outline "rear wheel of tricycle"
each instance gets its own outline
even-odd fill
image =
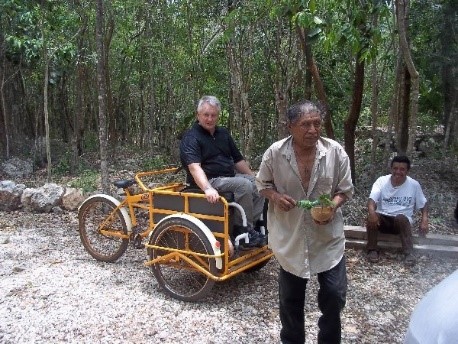
[[[83,245],[90,255],[97,260],[107,262],[113,262],[120,258],[127,249],[129,240],[120,236],[126,236],[128,232],[126,222],[122,214],[119,210],[113,213],[116,206],[113,202],[103,197],[94,197],[82,205],[79,211],[79,233]],[[108,217],[111,213],[111,218]]]
[[[198,226],[189,220],[180,218],[171,218],[162,222],[155,227],[152,235],[149,244],[165,248],[164,249],[156,248],[148,250],[150,258],[153,259],[164,256],[174,251],[178,254],[173,254],[161,261],[152,265],[152,271],[158,282],[161,287],[174,298],[185,301],[196,301],[206,296],[212,288],[215,281],[201,271],[204,270],[213,275],[217,272],[215,259],[207,256],[214,254],[209,240]]]

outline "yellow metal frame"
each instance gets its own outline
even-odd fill
[[[223,205],[223,216],[203,214],[190,211],[190,199],[205,198],[205,194],[182,192],[185,187],[184,183],[175,183],[157,184],[150,188],[145,185],[144,179],[152,176],[176,173],[179,168],[167,168],[167,169],[144,172],[140,172],[135,175],[135,180],[142,190],[140,194],[135,194],[128,188],[124,189],[126,198],[112,212],[99,227],[101,232],[105,235],[110,235],[123,238],[129,238],[132,234],[125,235],[103,229],[110,222],[117,210],[123,207],[127,208],[133,227],[138,224],[135,209],[141,209],[148,212],[149,216],[148,227],[138,234],[143,238],[147,237],[154,229],[157,224],[154,220],[155,214],[169,215],[184,213],[201,220],[211,220],[223,223],[224,232],[218,232],[211,230],[216,239],[223,242],[223,252],[219,255],[208,255],[191,251],[145,244],[148,249],[159,249],[170,253],[146,262],[145,266],[149,266],[157,263],[162,264],[166,262],[181,260],[187,262],[192,269],[198,271],[216,281],[224,281],[271,258],[273,254],[267,246],[251,249],[247,251],[241,251],[237,257],[229,257],[229,206],[227,200],[221,197],[220,201]],[[184,197],[184,209],[180,211],[154,207],[154,198],[160,195],[166,195]],[[188,257],[194,256],[198,262],[198,257],[209,258],[222,258],[224,263],[222,268],[216,275],[211,273],[208,269]]]

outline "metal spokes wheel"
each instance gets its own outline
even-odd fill
[[[155,259],[159,257],[164,257],[163,260],[152,265],[152,270],[160,286],[169,293],[172,297],[185,301],[196,301],[204,297],[209,293],[215,282],[215,281],[198,269],[203,269],[215,275],[217,270],[215,259],[207,256],[213,254],[210,242],[197,225],[187,219],[177,218],[172,218],[162,222],[155,227],[149,244],[164,248],[165,249],[156,248],[148,250],[151,259]],[[170,252],[180,250],[180,254],[174,254]]]
[[[115,211],[116,205],[108,199],[101,196],[89,199],[82,205],[79,211],[79,231],[81,240],[83,245],[90,255],[97,260],[107,262],[113,262],[120,258],[126,250],[128,245],[129,239],[125,237],[128,233],[125,219],[119,210]]]

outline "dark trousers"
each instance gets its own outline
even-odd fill
[[[344,257],[334,268],[318,274],[319,289],[318,294],[318,305],[322,314],[318,322],[319,329],[318,338],[318,344],[332,344],[341,342],[341,321],[340,314],[344,307],[346,302],[347,281],[345,261]],[[281,268],[279,275],[280,318],[282,326],[280,336],[282,344],[303,344],[305,340],[304,309],[306,285],[309,279],[304,279],[287,272]]]
[[[379,226],[372,226],[367,223],[366,226],[368,240],[367,243],[367,250],[377,250],[377,242],[378,232],[382,233],[391,234],[396,234],[400,235],[403,252],[407,254],[411,253],[413,251],[412,228],[410,223],[407,217],[403,215],[390,216],[378,214],[379,218]]]

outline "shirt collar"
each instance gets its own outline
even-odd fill
[[[194,129],[195,128],[202,133],[207,135],[212,136],[211,133],[201,126],[198,121],[195,121],[193,125]],[[215,131],[213,135],[214,136],[219,132],[219,128],[217,125],[215,128]]]
[[[294,149],[292,145],[293,139],[292,141],[292,136],[290,136],[285,139],[284,146],[284,153],[283,153],[288,161],[290,161],[294,153]],[[320,137],[317,142],[317,145],[318,159],[320,159],[326,155],[327,150],[323,143],[323,139],[324,138]]]

